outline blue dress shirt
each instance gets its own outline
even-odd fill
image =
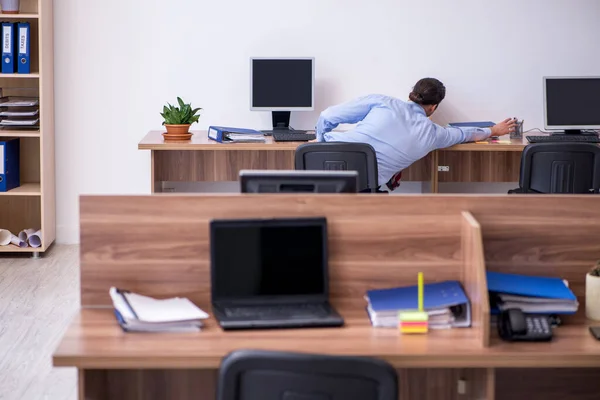
[[[345,103],[331,107],[322,112],[316,127],[317,141],[357,142],[370,144],[375,150],[377,155],[380,185],[387,183],[394,174],[405,169],[434,150],[448,147],[465,142],[483,140],[491,135],[490,128],[466,128],[444,127],[435,124],[429,119],[421,106],[413,102],[407,102],[388,96],[374,94],[355,99]],[[331,132],[340,124],[357,124],[353,129],[345,132]]]

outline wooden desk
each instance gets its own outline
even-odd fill
[[[217,369],[223,356],[236,348],[251,348],[382,357],[399,369],[401,399],[512,399],[596,399],[600,390],[600,344],[587,333],[585,315],[585,273],[600,255],[600,198],[593,196],[491,196],[251,195],[117,196],[82,196],[80,206],[81,230],[81,300],[83,309],[72,323],[53,357],[54,365],[78,367],[80,399],[214,399]],[[114,285],[157,297],[185,296],[210,312],[209,241],[208,223],[213,218],[290,217],[298,216],[327,216],[330,245],[330,289],[332,301],[347,321],[344,328],[277,331],[222,332],[211,318],[201,334],[125,334],[118,327],[110,309],[109,287]],[[509,344],[499,341],[491,327],[485,270],[559,276],[567,279],[580,302],[580,312],[556,330],[554,342]],[[367,289],[413,284],[418,271],[424,271],[426,281],[461,280],[474,308],[472,328],[432,332],[427,336],[401,336],[394,330],[371,328],[364,310],[364,294]],[[467,393],[460,396],[456,391],[458,379],[466,381]]]
[[[266,137],[266,143],[255,144],[251,143],[222,144],[208,139],[206,131],[197,131],[190,141],[174,142],[165,142],[160,131],[150,131],[138,145],[138,150],[151,150],[151,193],[161,192],[160,182],[167,181],[214,182],[225,181],[237,181],[239,169],[294,169],[294,155],[296,148],[304,142],[274,142],[272,137]],[[511,144],[492,143],[486,144],[468,143],[433,152],[404,171],[403,181],[430,181],[432,192],[438,193],[438,182],[518,182],[521,153],[526,144],[524,140],[511,140]],[[448,172],[437,172],[440,165],[450,167]]]

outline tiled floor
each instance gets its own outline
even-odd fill
[[[79,308],[79,289],[78,246],[55,245],[40,259],[32,259],[27,255],[12,257],[0,256],[0,400],[75,400],[77,392],[76,370],[72,368],[52,368],[51,356],[72,317]]]

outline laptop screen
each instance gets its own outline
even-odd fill
[[[327,285],[327,226],[325,218],[308,218],[304,219],[242,220],[216,220],[211,222],[211,265],[212,301],[278,298],[284,297],[326,295],[328,290]]]

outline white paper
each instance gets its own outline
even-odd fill
[[[40,103],[38,98],[21,97],[7,97],[9,98],[4,98],[0,104],[1,107],[31,107],[36,106]]]
[[[29,245],[30,246],[34,248],[39,248],[41,245],[41,229],[30,234],[28,234],[27,241]],[[34,231],[31,229],[27,231]]]
[[[196,307],[192,302],[185,298],[175,298],[160,300],[145,296],[133,293],[127,293],[124,295],[140,321],[149,322],[167,322],[186,321],[204,319],[208,318],[208,314]]]
[[[10,244],[11,242],[12,234],[10,231],[2,229],[0,229],[0,246],[5,246]]]
[[[2,111],[0,112],[0,116],[11,116],[22,117],[35,116],[39,114],[39,110],[36,110],[32,111],[28,111],[24,112],[16,111]]]
[[[29,246],[27,244],[26,242],[21,240],[18,236],[12,235],[11,236],[11,243],[16,246],[21,248],[25,248]]]
[[[25,120],[18,120],[4,119],[0,121],[0,125],[3,126],[31,126],[36,125],[39,123],[39,119]]]
[[[30,234],[32,234],[36,231],[33,229],[25,229],[18,233],[20,234],[16,235],[23,241],[27,241],[28,238]]]
[[[164,300],[159,300],[144,296],[128,293],[127,302],[124,296],[119,293],[115,287],[111,287],[109,292],[115,308],[124,320],[122,325],[127,331],[144,332],[175,332],[182,333],[199,331],[202,325],[201,319],[208,318],[208,314],[199,309],[186,299],[177,298]],[[148,312],[146,309],[150,303],[152,308],[152,313],[156,318],[157,310],[165,308],[164,304],[175,304],[180,311],[182,302],[191,304],[195,311],[193,316],[200,316],[202,317],[189,320],[174,320],[147,321],[136,318],[130,307],[134,307],[136,313]],[[155,303],[161,304],[156,307]],[[132,306],[131,301],[136,305]],[[192,316],[189,312],[187,316]]]
[[[239,134],[235,134],[231,133],[226,135],[227,138],[234,142],[240,143],[245,142],[265,142],[265,140],[264,136],[260,135]]]

